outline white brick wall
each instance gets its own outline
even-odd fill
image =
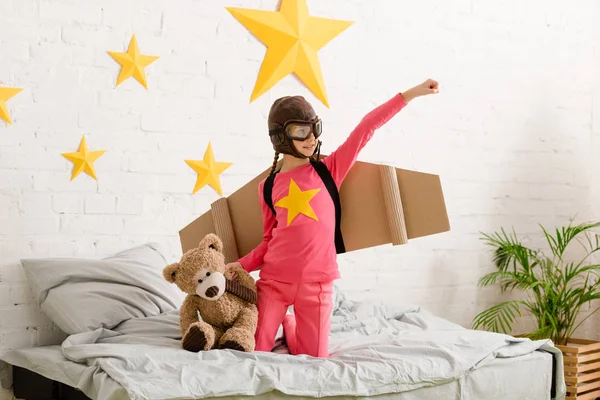
[[[600,218],[600,164],[590,151],[600,152],[600,34],[592,29],[600,14],[595,0],[518,1],[430,0],[409,3],[380,0],[308,0],[313,15],[357,21],[319,53],[332,108],[326,109],[291,76],[252,104],[248,103],[265,48],[224,10],[225,3],[207,0],[174,2],[121,0],[85,1],[8,0],[0,3],[0,84],[25,89],[8,103],[14,126],[0,126],[0,349],[35,346],[60,339],[50,322],[37,311],[19,266],[20,257],[63,256],[100,257],[149,240],[157,240],[167,245],[174,260],[180,255],[177,231],[219,198],[209,187],[192,196],[195,174],[183,160],[202,157],[209,139],[218,160],[236,162],[221,178],[225,195],[229,195],[271,163],[272,154],[265,130],[265,117],[274,98],[298,92],[311,100],[325,121],[324,152],[331,151],[340,144],[361,116],[393,94],[432,76],[442,83],[441,95],[416,101],[378,133],[359,159],[441,174],[452,228],[451,233],[415,240],[405,247],[369,249],[341,257],[342,286],[354,297],[417,303],[468,327],[476,313],[499,299],[498,291],[477,289],[476,280],[488,270],[491,258],[478,239],[478,232],[512,227],[535,241],[539,238],[538,222],[548,226],[565,223],[571,216]],[[105,51],[124,51],[135,32],[142,53],[161,57],[147,69],[148,92],[132,79],[115,88],[119,67]],[[71,165],[60,153],[75,150],[84,133],[90,148],[108,150],[96,163],[98,183],[83,174],[70,183]],[[277,0],[231,0],[228,5],[275,10]],[[582,334],[600,339],[600,324],[589,324]]]
[[[592,182],[591,189],[591,209],[593,218],[600,220],[600,159],[598,156],[600,153],[600,74],[596,73],[595,76],[593,90],[594,95],[593,97],[592,140],[590,169]],[[594,30],[593,34],[594,40],[594,54],[593,71],[600,71],[600,26],[594,23]],[[600,337],[600,313],[596,313],[595,317],[590,318],[595,320],[587,325],[583,333],[591,336]],[[596,13],[596,17],[600,16],[600,2],[595,1]],[[589,308],[592,310],[600,306],[600,301]],[[596,257],[596,262],[600,262],[600,257]]]

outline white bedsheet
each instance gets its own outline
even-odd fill
[[[544,349],[557,355],[557,399],[564,399],[565,390],[561,354],[549,341],[531,341],[493,333],[468,330],[418,308],[346,301],[342,296],[334,312],[330,347],[331,357],[326,359],[258,352],[244,353],[229,350],[191,353],[179,349],[177,314],[169,313],[157,317],[129,320],[112,330],[100,330],[71,336],[62,344],[62,354],[70,361],[89,366],[88,376],[79,378],[93,381],[94,371],[103,371],[126,390],[131,399],[209,398],[215,396],[230,396],[257,395],[275,390],[290,395],[313,397],[338,396],[365,396],[406,392],[420,388],[442,385],[455,381],[464,382],[469,374],[487,365],[496,358],[511,358],[529,354],[538,349]],[[116,399],[113,394],[108,393],[98,399]],[[0,357],[10,363],[11,352]]]
[[[458,380],[441,385],[426,387],[408,392],[384,394],[367,398],[375,400],[429,400],[433,399],[456,400],[549,400],[552,377],[551,354],[536,351],[519,357],[511,358],[498,358]],[[96,400],[125,400],[129,398],[124,388],[98,367],[72,362],[63,356],[60,346],[46,346],[12,351],[9,357],[12,364],[33,371],[50,379],[56,380],[81,390],[90,398]],[[310,400],[309,396],[289,396],[277,391],[272,391],[258,396],[234,396],[220,397],[213,400]],[[367,397],[340,396],[323,398],[329,400],[359,400]]]

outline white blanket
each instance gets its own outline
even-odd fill
[[[442,384],[458,379],[498,357],[516,357],[540,349],[554,353],[557,358],[557,399],[563,399],[565,391],[562,364],[562,354],[547,340],[533,341],[487,332],[468,330],[415,307],[345,301],[343,297],[338,297],[333,317],[330,345],[331,358],[325,359],[260,352],[249,353],[227,350],[192,353],[180,349],[178,318],[176,311],[155,317],[132,319],[111,330],[104,329],[70,336],[62,345],[64,356],[74,361],[99,367],[125,388],[132,399],[179,399],[261,394],[275,389],[287,394],[312,397],[351,395],[362,396],[408,391],[422,387]]]

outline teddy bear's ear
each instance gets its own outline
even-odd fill
[[[213,249],[219,252],[223,252],[223,247],[222,240],[216,235],[211,233],[211,234],[206,235],[201,241],[199,245],[200,248],[203,249],[208,248]]]
[[[173,283],[175,280],[177,271],[179,267],[179,263],[174,263],[169,265],[163,269],[163,276],[168,282]]]

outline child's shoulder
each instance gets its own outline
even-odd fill
[[[319,161],[329,168],[334,159],[332,156],[336,155],[334,151],[332,154],[324,156],[321,157]]]

